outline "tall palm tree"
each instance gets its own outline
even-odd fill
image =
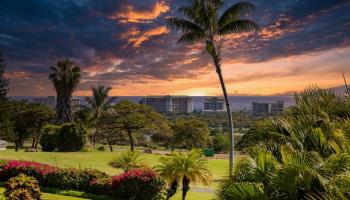
[[[204,157],[200,151],[193,151],[188,153],[181,153],[175,152],[172,157],[164,157],[160,158],[160,165],[156,166],[156,168],[160,175],[170,182],[172,186],[172,188],[176,188],[179,182],[182,182],[182,200],[186,200],[186,195],[190,188],[189,186],[191,182],[195,183],[199,183],[208,184],[212,181],[212,174],[208,167],[207,161]],[[177,192],[175,191],[167,195],[167,199],[168,199]]]
[[[91,97],[87,97],[86,100],[93,116],[94,121],[95,129],[92,133],[92,141],[94,148],[95,146],[95,131],[97,132],[98,132],[98,128],[96,127],[96,123],[100,116],[102,111],[106,110],[110,105],[114,98],[109,98],[109,93],[112,88],[100,85],[96,87],[92,86],[92,95]]]
[[[253,21],[243,18],[255,7],[249,3],[238,3],[233,5],[225,11],[219,17],[220,11],[224,4],[224,0],[193,0],[191,5],[180,8],[179,10],[186,18],[167,18],[167,26],[177,31],[181,31],[183,34],[178,41],[188,43],[201,42],[205,43],[207,53],[212,57],[218,77],[220,81],[226,104],[228,119],[228,123],[230,131],[230,145],[231,149],[230,154],[230,160],[229,164],[230,174],[232,174],[232,170],[234,158],[234,143],[232,117],[228,96],[221,68],[221,58],[220,49],[216,42],[220,39],[231,34],[240,33],[250,31],[259,31],[259,26]]]
[[[49,79],[53,82],[56,92],[57,96],[56,110],[57,116],[56,122],[60,124],[72,121],[71,99],[73,91],[75,90],[81,78],[80,69],[73,61],[67,60],[59,61],[55,67],[49,67],[53,72],[49,75]]]

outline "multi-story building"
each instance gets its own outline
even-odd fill
[[[226,111],[226,109],[225,100],[223,98],[219,97],[209,97],[204,100],[204,107],[203,111],[206,112],[217,112]]]
[[[71,102],[71,108],[73,112],[79,111],[80,110],[84,107],[88,105],[86,99],[86,97],[80,97],[74,96],[76,97],[72,97]]]
[[[189,113],[193,111],[193,102],[191,97],[187,96],[172,96],[169,95],[165,96],[148,96],[143,98],[140,102],[140,104],[142,104],[150,106],[154,108],[157,112],[164,113]]]
[[[264,103],[252,102],[252,110],[253,116],[257,116],[268,115],[269,113],[269,103]]]
[[[281,112],[283,112],[284,106],[284,101],[276,101],[275,103],[271,103],[271,108],[270,113],[273,114],[277,114]]]
[[[252,105],[252,112],[253,116],[262,116],[275,115],[281,112],[283,112],[284,106],[284,101],[277,101],[273,103],[263,103],[253,102]]]
[[[33,101],[34,103],[38,103],[44,105],[45,105],[53,109],[55,109],[56,105],[56,97],[54,96],[48,96],[46,97],[38,98],[34,98]],[[71,100],[71,107],[73,112],[80,110],[83,106],[87,106],[87,102],[85,97],[81,97],[73,96]]]

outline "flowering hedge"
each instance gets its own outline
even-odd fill
[[[114,195],[118,199],[125,199],[146,200],[155,200],[164,188],[164,181],[158,177],[154,171],[150,170],[135,169],[126,172],[120,175],[112,177],[111,189],[113,197]]]
[[[25,175],[34,177],[41,183],[45,182],[44,181],[44,176],[50,173],[52,173],[58,170],[58,168],[45,164],[35,162],[25,161],[12,160],[8,161],[4,161],[0,167],[0,181],[6,181],[11,178],[19,175],[20,174],[25,174]]]
[[[118,199],[150,200],[155,200],[160,193],[164,190],[164,182],[154,171],[147,169],[134,169],[116,176],[110,176],[103,172],[97,170],[87,169],[83,170],[73,169],[64,169],[36,162],[11,160],[10,161],[0,162],[0,181],[4,182],[20,174],[23,174],[34,177],[38,180],[41,186],[64,189],[80,190],[97,194],[105,194],[114,196]]]

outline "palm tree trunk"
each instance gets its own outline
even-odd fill
[[[207,50],[210,55],[211,55],[215,65],[216,71],[218,75],[222,89],[226,105],[226,106],[228,121],[230,140],[230,147],[229,166],[229,173],[230,177],[232,175],[234,160],[234,136],[232,114],[231,112],[229,100],[225,84],[222,73],[220,60],[221,62],[221,57],[217,50],[213,41],[214,40],[208,40],[206,46]]]
[[[134,151],[135,146],[134,142],[134,138],[133,137],[130,129],[127,129],[127,131],[130,143],[130,150],[133,151]]]
[[[184,176],[182,180],[182,200],[186,200],[187,192],[189,191],[190,187],[189,188],[190,180],[186,177],[188,176]]]
[[[172,182],[170,187],[167,191],[167,193],[166,200],[168,200],[176,193],[178,186],[178,182],[175,178]]]
[[[57,92],[57,103],[56,107],[57,119],[57,123],[60,124],[67,123],[72,121],[72,115],[71,117],[72,112],[71,107],[71,94],[67,93],[69,92],[62,93],[64,92]]]

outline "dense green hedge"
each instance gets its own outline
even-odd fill
[[[40,142],[43,151],[53,151],[57,149],[62,152],[68,152],[81,151],[85,145],[86,141],[87,131],[83,124],[79,123],[67,123],[60,126],[51,125],[45,126],[42,132],[42,136]]]
[[[58,144],[57,143],[57,132],[60,127],[58,126],[52,125],[48,125],[44,127],[42,131],[42,135],[40,139],[40,144],[42,148],[42,151],[46,152],[50,152],[55,150],[56,149]]]

